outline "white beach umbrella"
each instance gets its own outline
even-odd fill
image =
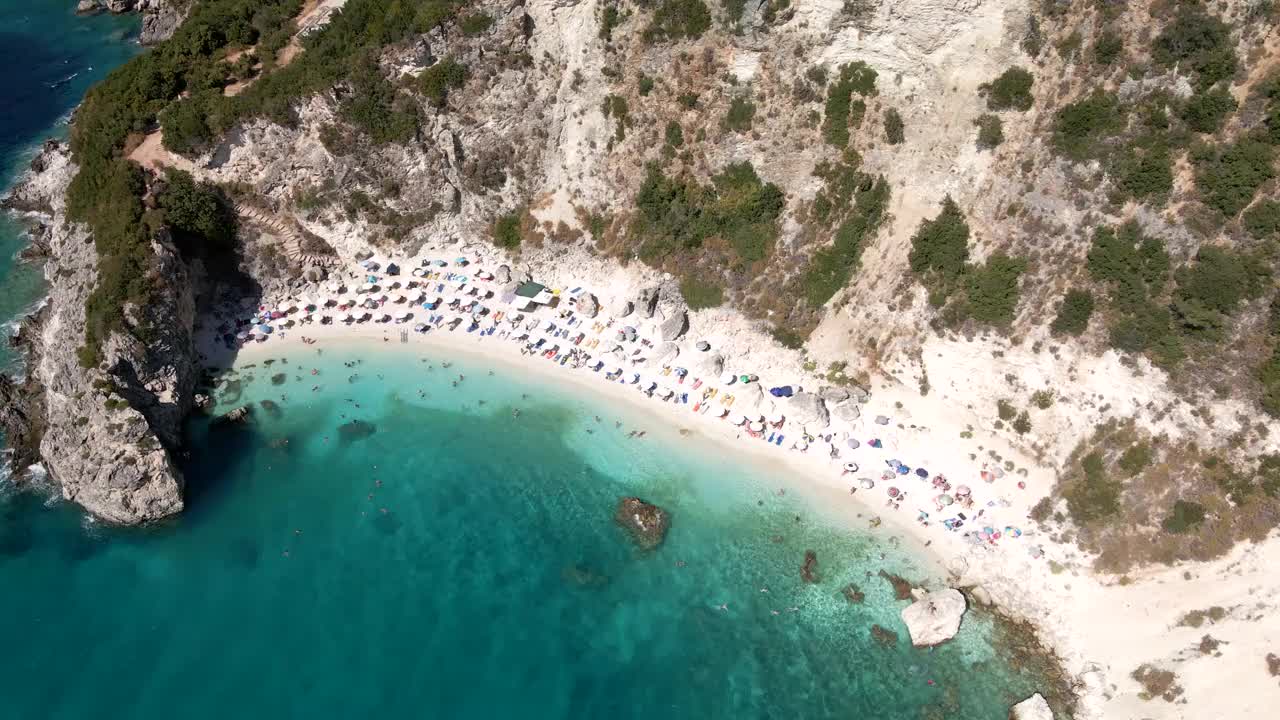
[[[735,383],[737,379],[737,376],[731,372],[726,372],[721,375],[720,380],[722,384],[727,385],[731,385]]]

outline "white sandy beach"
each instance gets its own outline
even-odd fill
[[[858,528],[901,538],[905,545],[950,574],[952,585],[977,587],[1006,613],[1032,622],[1081,685],[1080,717],[1224,718],[1265,717],[1266,697],[1280,698],[1280,686],[1266,674],[1263,658],[1280,646],[1274,630],[1256,622],[1260,611],[1242,600],[1280,595],[1280,579],[1269,578],[1266,569],[1280,559],[1275,543],[1238,547],[1229,558],[1202,566],[1188,579],[1178,567],[1153,571],[1133,583],[1094,576],[1080,550],[1038,534],[1028,509],[1050,491],[1056,477],[996,434],[977,424],[974,413],[940,392],[925,396],[891,379],[872,380],[872,394],[852,422],[831,415],[828,426],[803,428],[815,439],[804,452],[791,446],[805,432],[789,418],[777,432],[788,436],[782,447],[751,436],[734,423],[734,412],[722,419],[692,411],[701,390],[713,386],[727,394],[740,387],[690,373],[683,383],[668,375],[677,399],[702,378],[704,386],[685,403],[660,401],[629,385],[630,367],[618,382],[604,379],[612,363],[597,371],[579,367],[520,352],[526,342],[466,330],[468,321],[452,332],[443,324],[422,334],[412,327],[434,313],[415,307],[414,318],[403,323],[310,323],[289,328],[230,353],[209,329],[201,336],[201,346],[213,367],[322,350],[420,349],[435,355],[459,354],[532,372],[633,407],[668,427],[691,430],[686,439],[716,453],[749,454],[753,463],[768,463],[799,492],[837,508]],[[725,358],[725,371],[759,374],[763,388],[789,384],[816,390],[821,381],[801,367],[802,357],[773,343],[735,313],[718,309],[693,313],[673,367],[698,362],[694,341],[705,341]],[[642,337],[654,337],[663,314],[646,321],[631,315],[596,333],[592,325],[609,321],[607,309],[632,296],[641,280],[615,266],[613,274],[585,273],[600,282],[591,284],[568,277],[545,278],[549,287],[586,287],[600,298],[601,314],[572,328],[569,339],[581,332],[603,342],[583,352],[602,353],[619,325],[632,324]],[[1185,703],[1145,700],[1130,673],[1143,664],[1168,655],[1201,665],[1183,685]],[[432,268],[471,275],[508,261],[492,250],[427,248],[422,256],[395,260],[407,273],[425,259],[466,255],[473,262],[465,268]],[[939,506],[932,478],[944,474],[951,490],[962,483],[972,489],[972,505]],[[1228,610],[1210,629],[1178,625],[1183,614],[1216,605]],[[1188,658],[1206,632],[1223,642],[1219,654]],[[1208,690],[1228,677],[1245,691],[1225,698]],[[891,459],[911,467],[912,473],[889,480],[881,478]],[[992,453],[1017,468],[996,478],[982,472],[998,467]],[[542,307],[527,313],[528,319],[558,320],[556,309]],[[960,529],[948,530],[943,522],[963,512],[968,520]],[[889,486],[906,490],[906,500],[890,504]],[[353,285],[365,273],[352,262],[346,284]],[[504,308],[494,283],[495,298],[483,302],[495,313]],[[875,488],[849,491],[862,477],[874,479]],[[987,528],[1001,533],[998,538],[968,534]],[[267,309],[287,303],[285,298],[266,298]],[[643,364],[644,381],[662,370]],[[786,415],[787,404],[780,399],[772,407]],[[492,314],[481,319],[481,330],[492,326]],[[848,461],[860,466],[853,474],[843,472]],[[929,478],[916,477],[916,467],[928,468]],[[877,414],[890,418],[887,426],[875,423]],[[575,347],[568,338],[558,340],[565,350]],[[847,438],[858,439],[859,448],[849,448]],[[405,306],[387,304],[389,314]],[[323,289],[306,294],[324,298]],[[402,282],[421,280],[401,274]],[[819,439],[830,433],[832,445]]]

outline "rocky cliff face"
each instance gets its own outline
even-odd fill
[[[189,409],[198,374],[191,339],[194,310],[192,279],[171,243],[162,237],[152,244],[160,289],[149,306],[128,308],[132,328],[149,327],[145,341],[132,334],[113,334],[104,345],[102,365],[87,370],[80,366],[76,352],[84,340],[85,300],[95,284],[97,253],[86,229],[65,219],[65,189],[76,171],[65,146],[50,143],[4,203],[7,208],[35,213],[33,232],[37,244],[47,249],[45,272],[50,287],[46,305],[24,321],[17,340],[26,352],[26,377],[19,381],[0,380],[0,422],[12,444],[16,478],[30,463],[41,462],[65,498],[79,504],[98,517],[115,523],[134,524],[160,519],[183,510],[182,477],[171,456],[180,441],[181,421]]]

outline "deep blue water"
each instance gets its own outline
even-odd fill
[[[783,480],[731,460],[699,455],[699,442],[589,396],[573,395],[505,369],[458,363],[446,372],[441,359],[393,348],[350,368],[356,354],[299,357],[247,369],[219,390],[220,409],[271,398],[277,411],[258,406],[252,426],[214,431],[197,418],[189,429],[187,513],[164,526],[138,530],[104,529],[67,504],[0,487],[0,718],[348,718],[352,717],[527,718],[954,718],[1003,720],[1009,705],[1043,686],[1030,669],[1005,663],[992,619],[971,611],[956,641],[930,652],[911,648],[882,568],[924,581],[924,565],[884,540],[849,529],[855,524],[832,503],[776,492]],[[89,83],[137,51],[129,39],[135,19],[73,17],[71,0],[0,1],[0,58],[9,72],[0,81],[0,180],[7,184],[42,138],[66,132],[61,122]],[[638,552],[612,520],[615,502],[633,493],[671,509],[676,519],[666,543],[655,552]],[[12,223],[0,225],[0,318],[10,318],[39,298],[39,273],[10,261],[21,242]],[[802,584],[798,569],[809,548],[819,555],[821,583]],[[873,623],[899,634],[896,646],[872,639]],[[853,582],[867,595],[862,604],[849,604],[840,591]],[[340,433],[353,418],[371,424],[373,433]],[[637,426],[650,432],[642,441],[626,437]],[[468,377],[457,389],[449,382],[456,372]]]

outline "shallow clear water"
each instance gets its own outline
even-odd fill
[[[801,717],[998,718],[1038,684],[993,659],[991,621],[971,612],[957,641],[931,652],[911,648],[882,568],[922,580],[921,564],[878,539],[845,529],[752,468],[699,456],[697,443],[588,397],[566,399],[520,373],[456,362],[447,370],[419,353],[395,348],[348,368],[351,356],[299,357],[243,370],[219,409],[272,398],[275,412],[258,405],[250,427],[210,430],[204,420],[192,423],[187,514],[167,527],[140,531],[84,529],[79,515],[63,506],[41,509],[29,498],[7,497],[0,551],[0,633],[11,649],[0,692],[12,717],[82,718],[104,707],[123,717],[221,717],[230,711],[257,717],[433,716],[459,718]],[[663,547],[648,553],[637,550],[611,519],[617,499],[632,493],[672,510],[675,523]],[[818,551],[821,583],[802,584],[799,569],[806,548]],[[895,648],[871,639],[873,622],[899,634]],[[852,581],[868,595],[862,605],[849,604],[839,590]],[[357,418],[374,432],[343,436],[338,426]],[[646,425],[648,437],[628,440],[627,432]]]

